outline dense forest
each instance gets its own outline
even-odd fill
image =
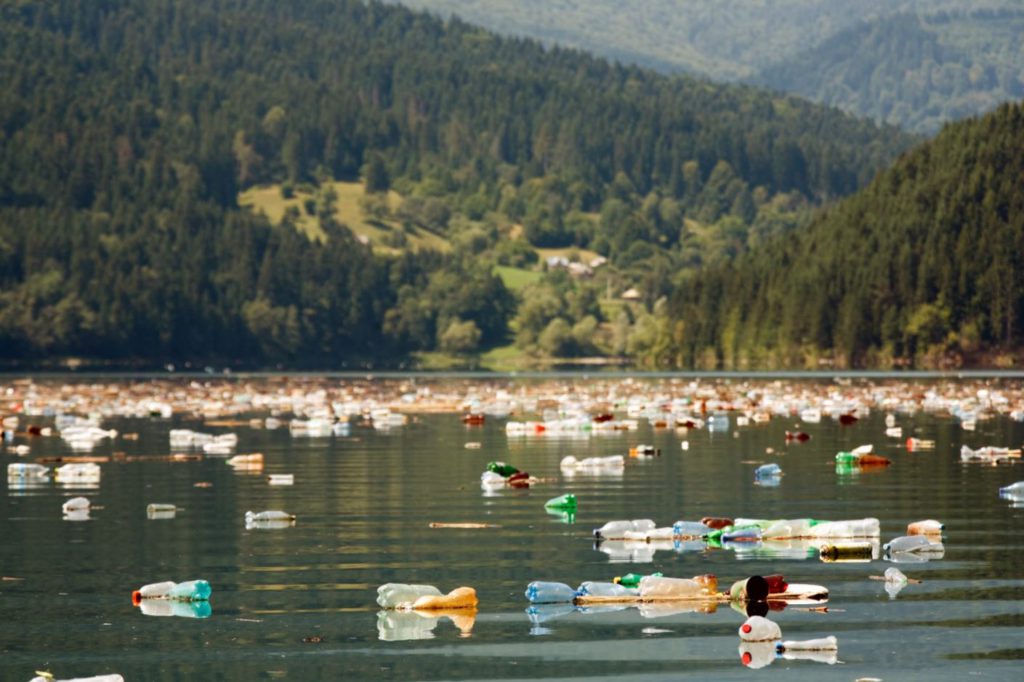
[[[988,111],[1002,102],[1019,98],[1024,87],[1024,54],[1019,49],[1024,22],[1019,0],[715,0],[516,0],[388,0],[461,18],[503,33],[533,37],[549,43],[579,47],[608,58],[668,72],[684,71],[722,81],[747,81],[796,94],[920,133],[934,134],[944,122]]]
[[[764,366],[816,366],[822,361],[848,367],[937,366],[1001,362],[1000,351],[1009,359],[1024,340],[1024,194],[1020,181],[1024,174],[1024,104],[1004,105],[991,115],[947,126],[937,138],[906,155],[859,194],[841,202],[819,215],[809,228],[774,241],[726,266],[708,269],[684,283],[673,298],[659,350],[661,363],[735,367]]]
[[[858,190],[913,139],[793,98],[645,71],[518,39],[503,39],[456,20],[444,21],[401,8],[350,0],[109,0],[84,3],[28,0],[0,5],[0,355],[8,359],[75,355],[122,360],[198,358],[324,366],[373,361],[437,347],[460,351],[507,342],[517,301],[493,271],[494,263],[529,259],[535,246],[591,248],[667,293],[678,264],[694,266],[709,259],[694,244],[715,237],[725,258],[745,250],[748,241],[791,229],[813,205]],[[405,199],[397,217],[406,227],[430,230],[458,245],[451,251],[377,255],[334,218],[330,188],[333,180],[361,180],[369,196],[397,188]],[[280,184],[283,196],[305,186],[324,238],[310,241],[296,229],[294,212],[278,224],[238,207],[239,191],[263,183]],[[601,315],[589,294],[556,283],[547,285],[561,306],[578,310],[580,340]],[[512,243],[494,223],[519,225],[524,239]]]
[[[860,24],[761,72],[752,82],[762,84],[921,133],[933,134],[946,122],[993,109],[1000,103],[1024,98],[1024,53],[1019,48],[1024,29],[1024,10],[976,11],[969,14],[942,13],[923,17],[913,14],[894,15]]]

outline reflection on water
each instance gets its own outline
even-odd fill
[[[434,630],[442,619],[447,619],[454,625],[461,637],[470,637],[476,620],[476,609],[459,609],[448,611],[422,611],[416,610],[406,611],[384,610],[378,612],[377,617],[378,638],[383,641],[402,641],[434,638]]]

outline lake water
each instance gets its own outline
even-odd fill
[[[83,489],[51,482],[33,488],[9,484],[0,501],[0,573],[7,578],[0,585],[0,680],[29,680],[35,670],[50,670],[60,678],[118,672],[128,680],[501,680],[858,679],[909,680],[1020,679],[1024,617],[1024,510],[999,497],[998,488],[1024,478],[1021,466],[961,464],[960,444],[1020,447],[1024,426],[1003,416],[983,421],[970,433],[953,420],[921,413],[898,418],[905,435],[937,440],[935,451],[906,452],[902,439],[886,438],[881,411],[850,427],[825,417],[819,425],[783,419],[720,432],[655,430],[643,421],[638,431],[576,438],[507,437],[501,418],[471,429],[455,415],[423,415],[388,431],[356,426],[348,437],[292,438],[287,431],[237,427],[239,453],[264,452],[263,471],[242,474],[213,456],[197,462],[127,461],[104,463],[98,487]],[[782,573],[792,582],[822,584],[831,590],[827,613],[791,607],[771,614],[789,640],[835,635],[839,640],[838,663],[766,658],[758,670],[743,666],[736,629],[746,617],[725,604],[709,613],[549,609],[530,615],[523,593],[528,581],[546,578],[571,584],[654,570],[678,578],[713,572],[724,586],[752,574]],[[935,517],[946,524],[942,559],[897,566],[919,580],[890,599],[882,582],[869,580],[894,563],[824,563],[813,553],[690,548],[611,552],[594,547],[590,530],[616,518],[652,518],[660,525],[707,516],[880,518],[883,542],[905,533],[908,522]],[[476,588],[480,602],[476,617],[455,619],[378,612],[375,587],[386,582],[428,583],[447,591],[462,584]],[[205,618],[147,616],[131,604],[131,591],[148,582],[205,578],[212,584],[211,613]],[[109,421],[106,425],[140,437],[100,443],[94,454],[165,455],[170,427],[228,431],[177,418]],[[653,443],[664,454],[645,460],[629,459],[621,476],[562,475],[561,457],[621,454],[637,443]],[[545,480],[529,489],[484,493],[478,479],[489,460],[505,460]],[[865,442],[895,462],[884,470],[838,475],[832,457]],[[294,528],[246,530],[244,513],[279,508],[298,516]],[[565,492],[576,493],[580,506],[573,523],[545,512],[544,501]],[[62,521],[61,504],[82,493],[95,505],[88,521]],[[775,461],[785,472],[777,488],[754,485],[755,463]],[[172,520],[148,520],[144,508],[155,501],[183,508]],[[32,440],[32,457],[70,452],[60,440]],[[486,529],[429,528],[429,522],[475,522],[501,525]],[[813,436],[808,443],[786,445],[783,432],[797,427]],[[269,486],[267,474],[293,473],[294,486]]]

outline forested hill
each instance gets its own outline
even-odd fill
[[[746,225],[798,197],[816,201],[851,193],[911,142],[906,135],[795,99],[615,66],[579,53],[498,37],[457,21],[445,22],[401,8],[348,0],[115,0],[79,2],[3,2],[0,12],[0,352],[8,357],[60,354],[119,357],[253,356],[281,362],[403,352],[432,344],[449,325],[472,322],[483,345],[502,340],[513,304],[477,254],[380,259],[358,245],[344,226],[332,224],[330,180],[365,178],[371,192],[395,185],[408,197],[404,221],[445,234],[453,217],[476,221],[495,211],[521,223],[533,244],[593,247],[614,259],[641,240],[672,249],[691,210],[709,224],[726,215]],[[322,189],[318,213],[329,241],[321,246],[237,208],[238,191],[259,183],[316,184]],[[436,300],[412,302],[407,291],[432,291]],[[442,269],[453,276],[431,289]]]
[[[838,107],[860,116],[869,116],[919,133],[934,134],[942,123],[989,111],[1001,102],[1017,100],[1024,88],[1024,53],[1019,48],[1024,22],[1020,0],[683,0],[390,0],[464,19],[506,34],[530,36],[555,44],[579,47],[609,58],[662,70],[705,75],[715,80],[753,82]]]
[[[679,289],[670,314],[685,325],[677,330],[673,351],[677,362],[734,366],[816,366],[818,359],[834,360],[842,366],[890,367],[905,362],[928,366],[1000,362],[1001,353],[1010,358],[1024,343],[1024,153],[1024,104],[1004,105],[991,115],[948,126],[935,139],[905,156],[863,191],[828,210],[807,230],[776,241],[733,264],[695,276]]]
[[[1018,48],[1024,31],[1024,8],[924,15],[900,14],[863,22],[760,72],[752,81],[829,104],[849,112],[887,122],[919,133],[934,134],[945,122],[992,110],[1000,103],[1024,98],[1024,52]]]

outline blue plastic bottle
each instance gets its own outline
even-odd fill
[[[572,602],[576,595],[576,590],[566,584],[557,582],[535,581],[528,584],[525,593],[526,598],[532,603],[563,603]]]

